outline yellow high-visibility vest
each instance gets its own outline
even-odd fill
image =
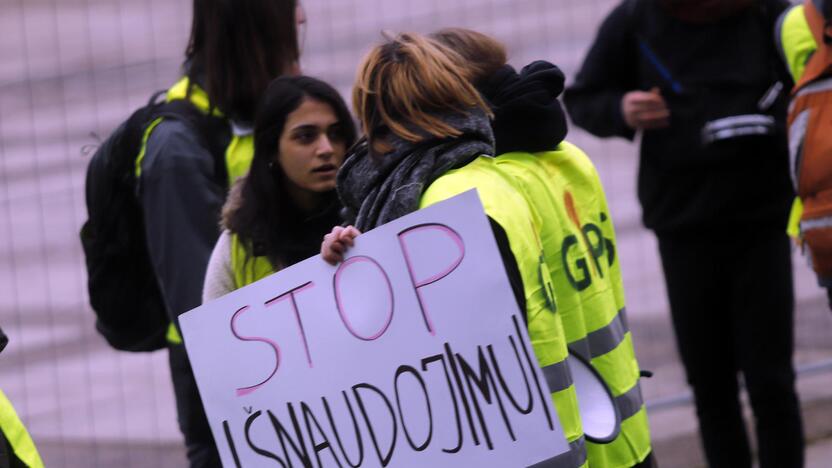
[[[556,310],[548,274],[541,274],[547,267],[541,256],[541,241],[536,230],[532,212],[512,178],[498,168],[494,158],[482,156],[465,166],[448,172],[432,183],[424,192],[420,204],[421,209],[474,188],[477,189],[487,215],[501,226],[505,231],[523,283],[529,336],[537,359],[549,384],[552,400],[570,447],[570,452],[559,457],[554,462],[557,466],[572,467],[587,466],[586,449],[575,390],[568,367],[568,354],[567,341],[560,315]]]
[[[620,266],[616,250],[616,238],[605,195],[595,168],[584,152],[565,141],[556,150],[534,154],[518,152],[504,154],[495,158],[498,168],[515,178],[532,210],[535,226],[539,233],[557,307],[570,350],[586,359],[603,378],[613,397],[622,419],[620,432],[613,441],[603,444],[587,441],[589,467],[630,467],[644,460],[651,451],[649,425],[639,383],[640,373],[626,319],[625,301]]]
[[[232,233],[231,238],[231,270],[234,275],[234,288],[238,289],[249,284],[253,283],[270,275],[276,271],[274,267],[267,257],[250,255],[249,251],[240,241],[238,235]]]

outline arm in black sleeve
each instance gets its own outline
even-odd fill
[[[496,241],[505,270],[520,311],[525,322],[527,322],[525,292],[520,271],[513,253],[512,253],[507,235],[504,229],[493,218],[488,217]]]
[[[211,253],[219,234],[219,216],[225,195],[225,189],[217,179],[211,153],[199,143],[199,138],[185,123],[178,121],[166,121],[158,125],[149,138],[145,158],[142,163],[140,194],[144,217],[149,252],[169,314],[173,320],[184,312],[200,305],[204,276]]]
[[[636,133],[626,125],[621,110],[621,101],[625,93],[637,89],[638,85],[637,73],[638,69],[636,42],[631,27],[629,2],[625,1],[617,6],[603,22],[593,43],[577,75],[575,81],[565,92],[564,99],[571,118],[576,125],[599,137],[617,136],[632,139]]]

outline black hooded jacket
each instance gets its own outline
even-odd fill
[[[761,0],[737,14],[711,23],[685,22],[666,13],[656,0],[625,0],[614,9],[604,21],[572,86],[566,90],[565,103],[575,124],[600,137],[618,136],[633,140],[636,133],[625,124],[621,111],[621,99],[629,91],[659,88],[671,111],[670,126],[665,129],[644,131],[641,142],[638,194],[643,210],[644,225],[662,235],[694,233],[704,231],[745,231],[765,227],[785,229],[789,205],[793,196],[788,169],[788,153],[784,123],[790,83],[776,56],[773,35],[774,22],[787,3],[780,0]],[[708,144],[703,143],[702,133],[705,123],[720,118],[745,114],[768,114],[776,119],[776,133],[771,135],[735,138]],[[761,105],[779,80],[779,97],[766,107]]]
[[[509,65],[502,67],[493,74],[477,83],[477,88],[490,105],[494,116],[492,123],[497,155],[515,151],[527,152],[531,153],[554,150],[565,138],[568,130],[565,113],[558,99],[564,88],[564,75],[558,67],[546,61],[535,61],[525,67],[518,73]]]

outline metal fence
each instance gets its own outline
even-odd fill
[[[105,135],[155,91],[169,86],[177,77],[189,27],[191,2],[187,0],[2,0],[0,10],[0,323],[12,341],[0,359],[0,386],[7,393],[43,450],[47,466],[182,466],[183,459],[165,353],[129,354],[113,352],[94,331],[92,314],[86,301],[85,272],[77,233],[84,218],[83,179],[88,157],[83,149],[96,141],[94,135]],[[445,26],[465,26],[488,33],[507,43],[512,64],[521,65],[538,58],[555,62],[572,78],[600,22],[616,1],[610,0],[305,0],[308,22],[303,43],[303,72],[323,78],[347,94],[360,58],[380,36],[380,30],[427,32]],[[654,236],[642,228],[635,193],[636,156],[633,145],[620,141],[601,141],[573,128],[569,139],[585,149],[595,162],[603,179],[618,232],[631,324],[641,365],[657,374],[644,384],[646,398],[660,408],[681,400],[686,388],[675,350]],[[804,261],[796,252],[797,330],[797,363],[813,371],[828,371],[832,350],[832,319]]]

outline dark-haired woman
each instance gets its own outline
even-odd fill
[[[283,77],[274,81],[267,90],[255,122],[254,133],[255,150],[250,173],[236,184],[223,211],[224,229],[212,254],[205,280],[203,301],[208,301],[251,283],[319,252],[321,237],[340,221],[339,213],[341,206],[335,191],[336,175],[347,149],[355,141],[355,129],[348,110],[337,91],[324,82],[308,77]]]
[[[278,76],[298,73],[297,23],[304,19],[296,0],[194,0],[192,27],[184,65],[184,76],[167,91],[167,101],[188,100],[202,115],[214,117],[208,130],[208,119],[159,119],[146,129],[144,144],[136,162],[149,256],[172,324],[168,334],[170,366],[177,406],[177,417],[187,448],[187,456],[192,467],[219,467],[220,461],[178,328],[177,316],[200,305],[204,275],[211,252],[219,234],[217,222],[231,181],[247,172],[253,153],[252,125],[255,109],[269,83]]]

